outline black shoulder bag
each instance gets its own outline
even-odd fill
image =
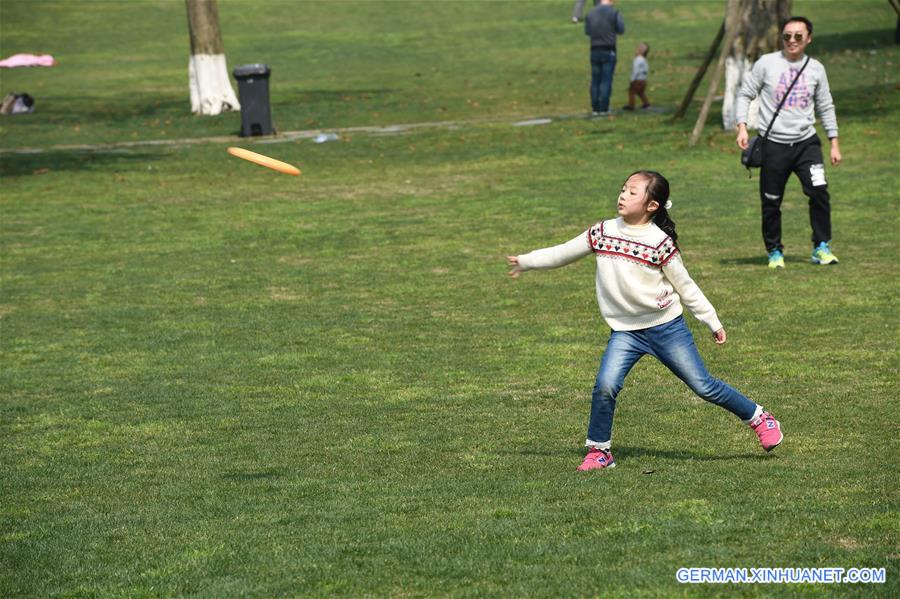
[[[808,56],[806,61],[790,85],[778,106],[773,116],[765,133],[760,136],[754,136],[749,140],[747,148],[742,151],[741,156],[741,164],[747,168],[749,173],[751,168],[757,168],[761,166],[763,161],[763,152],[764,142],[768,135],[784,103],[789,96],[795,84],[805,69],[810,59]]]

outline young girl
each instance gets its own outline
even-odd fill
[[[649,354],[658,359],[702,398],[728,410],[750,426],[757,435],[764,450],[770,451],[781,443],[783,438],[779,422],[761,407],[727,384],[708,373],[682,315],[684,305],[699,320],[709,327],[718,345],[726,343],[726,334],[713,307],[689,275],[682,262],[674,224],[667,214],[670,207],[668,181],[656,171],[637,171],[625,181],[617,200],[618,218],[600,222],[566,243],[517,256],[506,257],[514,278],[524,271],[562,267],[592,253],[597,257],[596,290],[601,314],[612,330],[595,382],[585,446],[590,450],[578,470],[604,469],[616,466],[611,451],[611,430],[616,398],[623,386],[625,376],[642,356]]]

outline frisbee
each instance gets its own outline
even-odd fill
[[[286,174],[297,176],[301,174],[300,170],[289,164],[258,153],[237,147],[228,147],[227,152],[232,155],[257,164],[277,171]]]

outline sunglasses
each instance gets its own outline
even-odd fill
[[[799,32],[793,34],[793,38],[795,42],[801,42],[804,38],[804,34]],[[791,41],[792,34],[788,33],[783,33],[782,37],[785,42]]]

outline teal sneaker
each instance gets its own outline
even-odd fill
[[[773,269],[780,268],[784,268],[784,258],[783,254],[780,250],[776,249],[768,253],[768,268]]]
[[[831,264],[838,264],[838,259],[831,251],[828,242],[820,242],[818,246],[813,251],[811,257],[811,262],[814,264],[826,265]]]

